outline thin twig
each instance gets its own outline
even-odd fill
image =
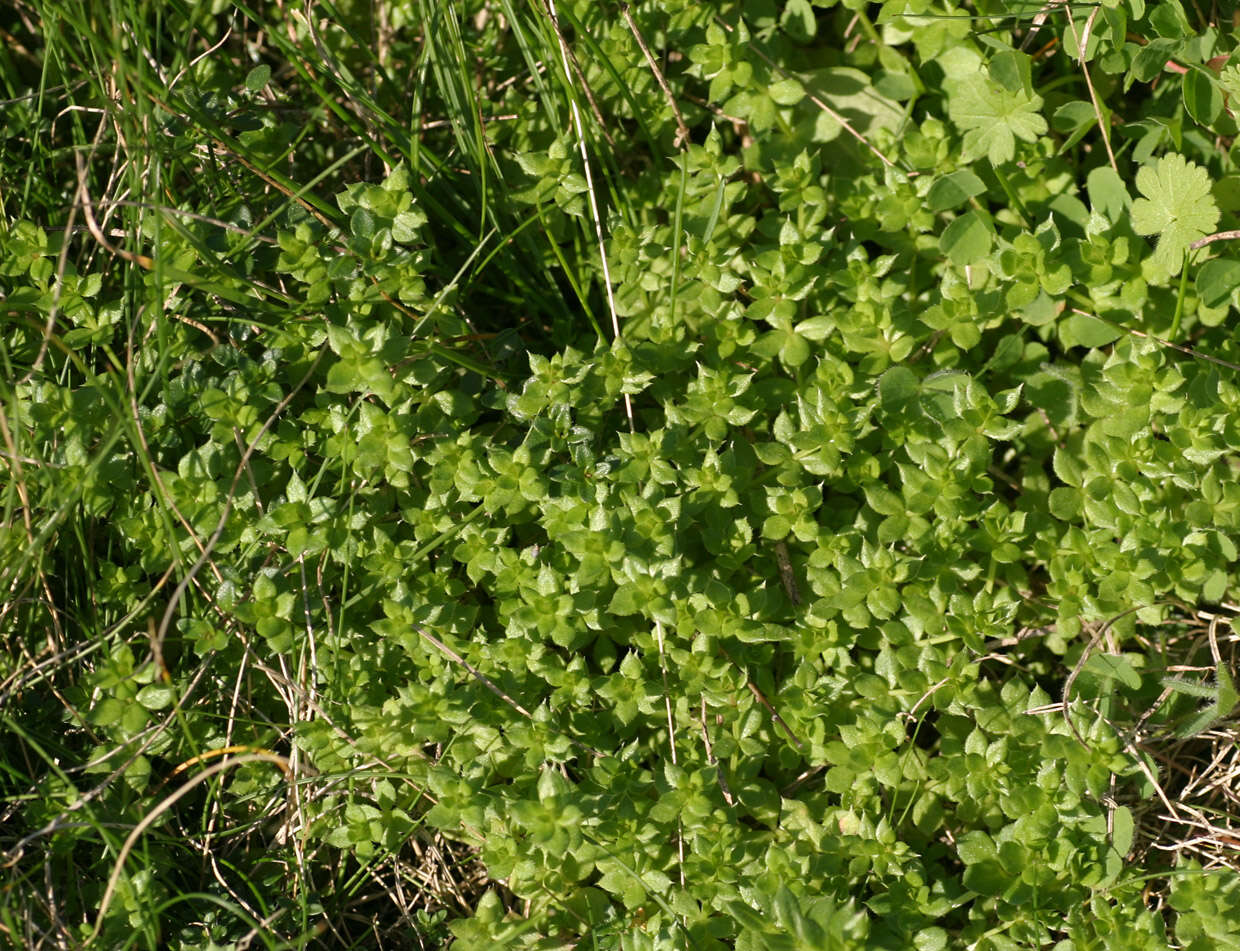
[[[111,254],[148,270],[154,270],[155,264],[150,257],[132,252],[111,243],[103,232],[95,218],[87,184],[85,164],[80,152],[74,154],[78,174],[80,202],[89,231],[98,243]]]
[[[1019,47],[1022,52],[1027,50],[1033,39],[1035,38],[1054,7],[1061,5],[1067,0],[1051,0],[1048,4],[1034,16],[1028,29]]]
[[[452,661],[462,667],[472,676],[513,709],[528,719],[533,719],[532,715],[528,710],[459,654],[419,625],[415,624],[414,628],[420,636]]]
[[[234,766],[250,762],[262,761],[271,762],[278,766],[286,777],[290,777],[287,758],[267,752],[256,752],[226,760],[209,767],[187,782],[147,814],[134,828],[127,837],[118,854],[101,900],[92,931],[85,941],[87,945],[92,944],[101,931],[104,919],[112,900],[127,858],[141,834],[169,809],[199,785],[215,775]]]
[[[743,668],[733,660],[725,648],[719,647],[720,651],[733,665],[745,675],[747,687],[755,698],[762,704],[774,720],[784,731],[798,749],[804,750],[804,745],[797,737],[756,685]]]
[[[1118,168],[1111,144],[1108,124],[1104,119],[1102,111],[1088,67],[1084,59],[1092,28],[1100,7],[1095,6],[1089,16],[1082,32],[1078,35],[1070,4],[1064,7],[1077,45],[1078,63],[1081,67],[1111,167],[1118,174]]]
[[[1134,336],[1144,339],[1149,339],[1161,345],[1178,351],[1190,356],[1236,371],[1240,371],[1240,364],[1232,363],[1222,359],[1135,329],[1129,328],[1103,317],[1073,307],[1070,312],[1083,316],[1093,317]]]
[[[577,136],[587,186],[586,190],[600,255],[605,293],[611,318],[614,340],[620,341],[620,330],[605,241],[603,236],[600,210],[594,184],[581,114],[575,98],[569,96],[569,103]],[[565,78],[571,82],[570,54],[567,42],[560,28],[555,0],[547,0],[546,9],[560,48]],[[627,392],[623,394],[627,419],[631,431],[635,430],[632,405],[630,396]]]
[[[649,66],[672,109],[678,129],[674,142],[677,148],[686,149],[690,139],[690,133],[671,89],[636,24],[631,14],[628,2],[620,4],[621,13],[640,48]]]
[[[677,757],[675,743],[675,729],[672,706],[667,681],[667,673],[664,652],[664,641],[661,623],[656,620],[655,624],[659,656],[669,733],[669,748],[672,765],[677,765]]]
[[[271,245],[278,245],[278,240],[217,218],[170,206],[126,199],[116,199],[114,200],[100,200],[93,203],[99,207],[119,206],[160,212],[168,216],[178,216],[210,224],[233,233],[239,234],[251,239]],[[127,233],[120,229],[111,229],[105,233],[115,237],[122,237]],[[81,231],[81,226],[72,229],[66,228],[53,228],[45,229],[50,231],[61,230]]]
[[[780,576],[787,595],[794,606],[802,603],[786,542],[782,539],[775,542],[773,547]]]
[[[806,90],[807,98],[826,113],[857,141],[863,145],[886,165],[895,168],[895,163],[873,145],[860,133],[838,112],[830,107],[823,99],[802,83]],[[759,48],[751,43],[749,48],[773,70],[782,77],[800,80],[788,71],[776,63]],[[730,33],[736,29],[716,15],[715,22]]]
[[[79,191],[80,203],[88,229],[94,239],[109,253],[146,270],[154,271],[156,266],[153,259],[145,255],[134,253],[110,243],[95,218],[91,199],[88,188],[85,165],[80,153],[75,153],[79,183]],[[167,315],[202,332],[210,338],[213,345],[219,345],[219,338],[204,324],[192,318],[169,311]]]
[[[708,763],[715,766],[719,785],[725,801],[728,806],[733,806],[735,801],[726,780],[723,768],[714,755],[706,721],[706,700],[704,694],[701,698],[701,726],[704,745]]]
[[[39,349],[29,371],[25,374],[20,382],[25,383],[30,381],[40,369],[46,357],[59,312],[60,299],[63,285],[63,276],[67,267],[69,241],[65,239],[62,244],[57,261],[56,280],[45,326]],[[80,155],[75,153],[79,166],[79,181],[78,198],[86,200],[84,180],[82,176]],[[66,225],[71,228],[74,224],[78,209],[78,199],[70,207]],[[98,146],[105,125],[101,120],[91,150]]]
[[[1219,232],[1206,236],[1191,243],[1188,248],[1195,250],[1215,242],[1219,241],[1240,239],[1240,230],[1230,230]]]
[[[579,83],[598,125],[598,130],[612,149],[616,149],[617,145],[607,128],[602,112],[594,96],[592,88],[588,82],[576,56],[571,47],[567,49],[568,60]]]
[[[1075,681],[1083,669],[1091,652],[1106,636],[1115,623],[1127,616],[1144,609],[1169,602],[1155,602],[1150,605],[1139,605],[1128,609],[1108,619],[1098,630],[1082,652],[1064,686],[1060,709],[1072,732],[1080,744],[1092,752],[1092,748],[1079,731],[1071,718],[1069,710],[1071,691]]]

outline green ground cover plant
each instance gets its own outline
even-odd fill
[[[787,0],[254,2],[15,0],[0,22],[0,463],[0,942],[18,948],[905,949],[1207,949],[1240,947],[1240,734],[1236,719],[1240,433],[1240,182],[1235,145],[1240,10],[1228,3]]]

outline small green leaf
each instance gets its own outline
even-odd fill
[[[248,72],[244,82],[247,90],[252,93],[257,93],[267,86],[272,74],[271,67],[265,64],[261,64],[256,66]]]
[[[776,923],[782,928],[796,931],[802,919],[802,914],[796,898],[787,886],[781,884],[774,895],[773,910]]]
[[[126,709],[126,704],[114,697],[107,697],[93,707],[90,712],[88,719],[91,724],[100,727],[110,726],[120,720]]]
[[[784,341],[779,353],[780,360],[788,367],[793,368],[801,366],[810,357],[810,348],[806,339],[795,333],[790,333],[785,336]]]
[[[1052,460],[1053,471],[1065,483],[1070,486],[1079,487],[1083,485],[1084,469],[1078,457],[1064,448],[1060,447],[1055,450]]]
[[[1008,92],[1023,92],[1027,95],[1032,95],[1032,57],[1019,51],[1008,49],[995,54],[989,64],[989,72],[991,79]]]
[[[151,684],[141,689],[136,696],[137,702],[148,710],[161,710],[170,705],[175,700],[176,690],[170,685],[161,682]]]
[[[410,243],[417,238],[419,229],[427,220],[425,214],[415,209],[399,212],[392,221],[392,235],[394,240],[401,243]]]
[[[1207,603],[1217,604],[1224,598],[1228,585],[1228,577],[1226,572],[1217,569],[1209,573],[1201,585],[1201,599]]]
[[[816,36],[817,28],[817,19],[810,0],[786,0],[780,20],[780,25],[795,41],[803,43],[810,41]]]
[[[373,237],[375,230],[375,221],[369,211],[360,206],[355,209],[350,219],[350,230],[355,237],[367,240]]]
[[[913,939],[915,951],[943,951],[948,945],[948,934],[944,929],[937,927],[929,927],[918,930]]]
[[[1123,181],[1115,170],[1104,164],[1092,170],[1086,180],[1088,195],[1092,209],[1103,216],[1113,225],[1119,222],[1127,212],[1132,200]]]
[[[935,180],[926,196],[926,205],[932,211],[936,212],[954,209],[987,189],[985,183],[970,169],[965,168],[956,171]]]
[[[1072,521],[1079,515],[1082,504],[1082,499],[1080,491],[1074,488],[1057,487],[1050,492],[1048,500],[1049,510],[1053,516],[1064,521]]]
[[[1117,680],[1125,686],[1134,690],[1139,689],[1141,685],[1141,679],[1130,660],[1122,654],[1092,653],[1083,669],[1103,680]]]
[[[819,315],[807,319],[796,324],[794,329],[797,334],[810,341],[820,342],[838,328],[838,320],[832,315]]]
[[[636,584],[622,584],[614,594],[608,607],[610,613],[620,616],[634,615],[640,612],[643,601],[642,593]]]
[[[1194,120],[1201,125],[1209,127],[1217,120],[1224,107],[1224,97],[1212,75],[1203,67],[1196,67],[1189,70],[1183,81],[1183,98],[1185,107]]]
[[[765,519],[762,528],[762,536],[767,539],[777,541],[786,538],[792,530],[792,522],[785,516],[776,514]]]
[[[1118,806],[1112,816],[1112,846],[1120,856],[1126,856],[1132,848],[1135,828],[1133,816],[1129,806]]]
[[[1138,82],[1148,83],[1163,72],[1168,61],[1175,56],[1181,45],[1177,40],[1159,37],[1152,40],[1140,49],[1132,61],[1131,74]]]
[[[1198,271],[1196,281],[1197,292],[1204,304],[1211,308],[1224,306],[1230,302],[1235,291],[1240,285],[1240,261],[1217,258],[1204,263]]]
[[[1072,314],[1059,326],[1060,338],[1065,347],[1074,347],[1078,346],[1090,348],[1102,347],[1113,342],[1124,335],[1124,331],[1094,316],[1085,314]]]
[[[953,220],[944,231],[940,239],[940,248],[954,264],[961,266],[973,264],[986,257],[989,253],[992,245],[993,233],[984,218],[977,211],[969,211]]]
[[[878,385],[878,394],[885,409],[896,409],[905,404],[917,395],[920,385],[917,375],[907,367],[896,366],[890,368],[880,377]]]
[[[793,106],[800,102],[805,96],[804,87],[795,79],[790,78],[776,82],[769,87],[768,94],[777,104],[783,106]]]
[[[967,865],[975,864],[994,857],[996,853],[994,843],[990,836],[981,830],[974,830],[961,837],[957,844],[957,853],[961,861]]]
[[[1096,123],[1096,113],[1091,103],[1080,100],[1075,100],[1062,104],[1055,112],[1052,118],[1052,127],[1058,132],[1067,136],[1060,148],[1060,155],[1077,144],[1090,130]]]

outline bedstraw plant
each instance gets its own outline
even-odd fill
[[[0,27],[0,466],[0,941],[21,948],[421,947],[561,949],[1207,949],[1240,945],[1236,696],[1240,409],[1236,15],[1228,3],[778,0],[244,2],[15,0]]]

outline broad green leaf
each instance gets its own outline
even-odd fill
[[[882,95],[891,100],[899,102],[906,102],[917,96],[918,88],[913,78],[909,73],[902,71],[889,72],[881,73],[875,83],[875,89]]]
[[[1066,347],[1080,347],[1095,348],[1105,346],[1125,335],[1124,330],[1091,315],[1083,314],[1071,314],[1059,326],[1061,340]]]
[[[1240,261],[1216,258],[1204,263],[1198,270],[1196,280],[1197,291],[1204,304],[1209,307],[1221,307],[1227,305],[1233,298],[1234,293],[1240,285]]]
[[[929,209],[936,212],[954,209],[973,197],[985,191],[986,187],[983,181],[971,170],[966,168],[958,170],[935,180],[926,196],[926,204]]]
[[[847,117],[854,130],[861,134],[873,133],[881,129],[896,131],[904,120],[904,110],[895,102],[881,94],[871,83],[869,75],[862,71],[847,67],[834,67],[805,73],[808,85],[836,112]],[[820,142],[830,141],[843,133],[843,127],[833,118],[824,112],[815,117],[814,140]]]
[[[976,263],[986,257],[990,252],[994,236],[989,223],[976,210],[971,210],[954,219],[945,229],[940,238],[940,247],[953,263],[962,266]]]
[[[1204,126],[1211,127],[1221,114],[1224,107],[1224,97],[1215,80],[1205,67],[1196,67],[1189,70],[1183,81],[1183,98],[1185,107],[1194,120]]]
[[[1131,198],[1120,176],[1108,165],[1103,164],[1092,170],[1087,177],[1087,189],[1092,209],[1102,215],[1112,224],[1116,224],[1126,215],[1131,204]]]

